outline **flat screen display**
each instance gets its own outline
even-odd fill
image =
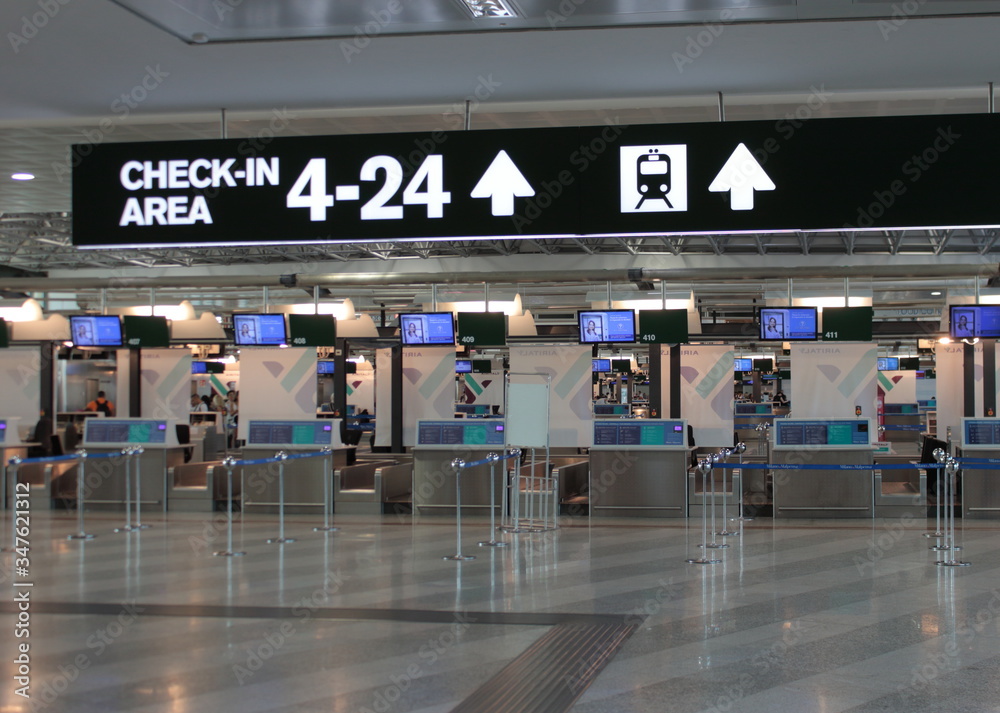
[[[760,313],[760,339],[776,341],[789,340],[817,340],[817,312],[815,308],[809,307],[802,308],[761,308]]]
[[[900,370],[916,371],[919,370],[920,362],[919,357],[901,357],[899,360],[899,366]]]
[[[592,372],[611,372],[611,362],[610,358],[599,358],[593,359]]]
[[[1000,420],[993,418],[963,418],[963,448],[994,447],[1000,445]]]
[[[402,314],[399,315],[402,344],[411,346],[446,345],[454,345],[455,337],[454,315],[449,312],[434,313]]]
[[[867,446],[871,443],[870,423],[868,419],[820,420],[803,420],[779,419],[775,422],[776,435],[774,447],[822,446],[838,447]]]
[[[10,335],[9,334],[9,328],[5,319],[0,318],[0,348],[8,348]]]
[[[106,443],[117,444],[131,443],[136,444],[168,444],[168,423],[164,420],[145,420],[137,419],[119,420],[107,418],[86,419],[85,432],[85,442],[89,444],[102,444]]]
[[[331,375],[335,373],[335,362],[330,360],[322,360],[317,362],[317,374]]]
[[[1000,338],[1000,305],[980,305],[950,305],[950,336],[954,338],[968,338],[972,337],[991,338]]]
[[[734,361],[734,371],[739,372],[748,372],[753,370],[753,360],[750,358],[736,358]]]
[[[193,361],[192,364],[191,374],[207,374],[207,366],[206,362],[202,361]]]
[[[877,371],[894,371],[899,369],[899,357],[879,357],[877,360]]]
[[[170,346],[169,326],[166,318],[161,316],[143,316],[127,315],[123,317],[124,337],[125,345],[131,348],[165,348]]]
[[[237,314],[233,316],[234,322],[234,338],[236,346],[275,346],[286,344],[285,319],[284,314]]]
[[[101,316],[75,315],[70,317],[72,340],[75,346],[108,347],[119,347],[123,346],[121,322],[118,316]]]
[[[295,347],[336,347],[336,319],[331,315],[316,315],[288,314],[289,343]]]
[[[579,341],[583,343],[631,343],[636,341],[636,320],[634,310],[607,310],[603,311],[578,311]]]
[[[504,442],[504,422],[480,419],[470,423],[464,420],[442,421],[419,421],[417,428],[417,446],[448,446],[479,445],[502,446]]]
[[[456,359],[455,365],[455,369],[456,373],[472,373],[472,361],[467,359]]]
[[[681,420],[630,419],[595,422],[593,426],[594,446],[666,447],[686,447],[686,433],[685,422]]]
[[[472,359],[472,371],[475,373],[492,373],[492,361],[489,359]]]
[[[761,358],[757,359],[752,359],[753,371],[768,372],[773,371],[774,367],[773,359],[769,358]]]
[[[272,445],[319,446],[332,444],[333,427],[329,420],[319,420],[317,421],[251,421],[248,431],[247,445]]]

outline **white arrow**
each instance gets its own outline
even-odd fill
[[[774,190],[776,186],[744,144],[740,143],[709,186],[709,191],[716,192],[731,191],[731,210],[751,210],[754,206],[754,190],[767,191]]]
[[[535,191],[505,151],[501,150],[471,192],[471,198],[491,198],[491,207],[493,216],[509,216],[514,214],[514,197],[529,197],[535,195]]]

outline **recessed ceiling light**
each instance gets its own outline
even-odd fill
[[[475,18],[503,18],[516,17],[516,13],[512,9],[504,0],[462,0],[463,4],[470,10]]]
[[[932,291],[931,294],[931,296],[940,296],[942,293],[939,291]]]
[[[25,181],[32,180],[36,177],[33,174],[25,172],[20,172],[10,175],[13,180]]]

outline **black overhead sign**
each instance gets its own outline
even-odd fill
[[[826,120],[628,126],[278,138],[265,145],[243,139],[74,146],[73,197],[73,241],[80,247],[121,246],[216,245],[493,237],[581,236],[1000,226],[1000,173],[995,169],[1000,149],[1000,116],[981,114]]]

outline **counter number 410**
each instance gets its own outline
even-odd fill
[[[444,205],[451,202],[451,193],[443,189],[443,155],[428,155],[402,191],[401,205],[391,205],[403,182],[404,173],[401,163],[391,156],[377,155],[366,160],[360,171],[360,180],[368,182],[381,181],[380,189],[361,207],[360,216],[362,220],[390,220],[403,219],[403,205],[425,205],[428,218],[443,218]],[[286,196],[286,208],[308,208],[311,222],[326,221],[328,209],[334,206],[335,201],[349,201],[360,200],[359,185],[337,185],[333,193],[328,191],[327,158],[312,158],[307,164],[297,178]]]

